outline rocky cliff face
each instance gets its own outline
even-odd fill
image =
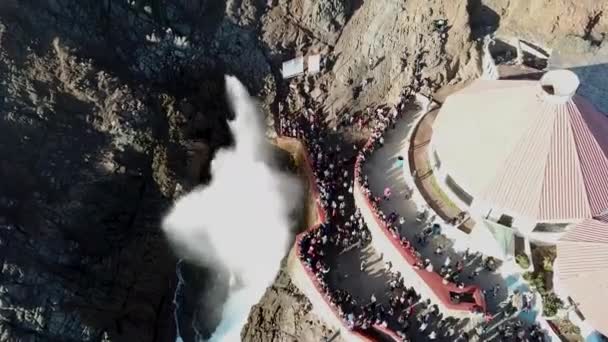
[[[477,53],[474,44],[470,39],[469,19],[466,2],[434,1],[391,1],[381,4],[365,1],[353,14],[340,36],[335,48],[333,65],[327,103],[331,112],[338,113],[344,109],[357,110],[372,103],[396,102],[402,90],[415,79],[424,80],[421,91],[428,93],[432,89],[460,77],[472,77],[476,75],[477,63]],[[445,19],[450,27],[443,40],[440,33],[433,30],[434,20]],[[362,88],[357,98],[353,97],[353,86]],[[417,75],[417,58],[421,67]]]
[[[2,262],[0,284],[0,339],[8,341],[167,341],[174,334],[172,308],[176,261],[159,229],[160,218],[178,192],[209,178],[207,165],[214,150],[231,142],[225,121],[229,114],[223,99],[223,73],[239,74],[253,90],[263,91],[269,70],[253,33],[228,19],[226,3],[175,1],[160,10],[153,6],[129,5],[127,1],[103,1],[91,3],[51,0],[46,1],[4,1],[0,5],[0,237]],[[204,26],[196,24],[201,16],[207,17]]]
[[[209,178],[207,166],[216,149],[231,142],[225,121],[230,115],[223,100],[222,75],[229,72],[239,77],[259,97],[268,113],[293,113],[314,102],[325,108],[330,119],[373,103],[393,102],[404,87],[414,83],[425,93],[443,84],[477,76],[479,71],[477,46],[473,39],[489,31],[527,37],[538,44],[553,47],[559,35],[574,34],[598,47],[608,29],[604,2],[564,0],[556,1],[434,0],[382,1],[334,0],[202,0],[132,1],[0,0],[0,278],[0,340],[15,341],[166,341],[172,337],[172,304],[176,261],[160,232],[159,220],[176,195]],[[315,339],[327,333],[283,272],[251,314],[242,338],[253,341]],[[325,71],[318,76],[289,81],[280,79],[280,63],[287,58],[319,52],[326,58]],[[198,300],[183,302],[185,338],[192,339],[192,322],[205,333],[205,323],[213,321]],[[210,285],[206,272],[191,264],[185,274],[187,297],[201,299]],[[434,19],[446,19],[450,27],[445,38],[432,31]]]
[[[7,21],[3,26],[10,35],[3,34],[1,40],[0,77],[2,81],[0,111],[0,168],[1,172],[0,233],[2,244],[2,272],[0,284],[0,339],[8,341],[60,340],[65,341],[101,340],[115,337],[134,338],[138,336],[150,341],[162,338],[161,327],[168,323],[165,315],[171,293],[173,259],[158,230],[158,214],[164,211],[175,188],[168,162],[168,146],[164,137],[167,125],[158,124],[167,120],[162,103],[147,102],[144,88],[129,85],[114,76],[95,67],[90,61],[78,58],[59,40],[54,40],[39,52],[31,51],[30,37],[18,31],[22,28]]]
[[[309,301],[294,285],[285,270],[281,270],[274,282],[269,288],[260,303],[252,308],[248,323],[241,333],[242,341],[321,341],[334,335],[334,331],[327,327],[315,314]],[[343,340],[337,335],[333,341],[338,342]]]
[[[473,15],[478,19],[475,23],[476,29],[482,29],[488,26],[498,34],[517,37],[550,49],[556,47],[558,42],[565,36],[574,35],[599,44],[603,41],[608,32],[608,5],[605,1],[585,0],[580,1],[564,0],[513,0],[509,1],[497,0],[474,0],[475,10]]]

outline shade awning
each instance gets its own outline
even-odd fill
[[[483,223],[479,229],[474,229],[470,236],[470,243],[471,247],[481,251],[484,255],[491,256],[500,260],[504,260],[514,255],[515,245],[514,236],[512,228],[487,220],[482,220]]]

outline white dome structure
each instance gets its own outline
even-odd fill
[[[575,94],[580,82],[575,74],[566,69],[547,72],[540,81],[478,80],[448,97],[439,112],[434,124],[430,150],[444,181],[456,196],[472,210],[488,216],[508,215],[516,220],[523,219],[529,222],[574,222],[606,214],[608,207],[608,118],[597,110],[585,99]]]

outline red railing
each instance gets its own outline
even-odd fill
[[[390,329],[381,325],[373,325],[374,329],[383,333],[387,336],[388,336],[395,341],[401,341],[403,340],[397,333]]]
[[[336,309],[332,304],[330,299],[322,288],[315,274],[307,266],[301,259],[300,242],[304,235],[308,232],[318,229],[322,223],[326,221],[327,213],[321,204],[315,176],[312,167],[312,163],[307,149],[302,142],[298,142],[302,146],[305,162],[303,166],[310,186],[311,197],[315,200],[317,218],[316,223],[303,232],[296,236],[295,247],[298,261],[318,293],[319,293],[329,308],[344,326],[354,335],[363,341],[368,341],[372,342],[376,341],[372,332],[367,332],[361,329],[350,330]],[[381,331],[374,327],[373,328],[377,333],[388,335],[397,342],[401,339],[394,339],[395,333],[387,333],[390,329],[383,328]],[[297,139],[281,137],[277,139]]]
[[[359,173],[361,169],[362,153],[357,158],[355,165],[355,170],[354,174],[355,180],[355,185],[364,198],[366,206],[370,209],[377,225],[399,253],[429,287],[444,306],[451,310],[474,311],[478,309],[485,313],[486,307],[485,299],[481,290],[478,286],[471,285],[461,289],[452,282],[444,283],[444,279],[440,275],[435,272],[429,272],[414,266],[422,261],[414,254],[413,248],[405,248],[401,243],[400,239],[394,237],[378,214],[378,210],[371,202],[369,198],[363,190],[363,186],[359,182]],[[474,303],[463,302],[457,303],[452,302],[450,292],[461,295],[468,294],[473,297]],[[374,142],[372,137],[366,144],[363,151],[369,150]]]

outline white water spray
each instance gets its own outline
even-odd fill
[[[251,307],[257,303],[276,275],[286,251],[290,224],[290,216],[298,202],[301,190],[297,179],[272,167],[270,150],[264,134],[261,116],[254,101],[240,82],[235,77],[226,77],[227,96],[236,118],[228,124],[235,139],[235,147],[219,150],[211,165],[212,181],[208,186],[196,189],[178,200],[163,222],[163,229],[181,257],[213,267],[226,267],[231,273],[231,285],[238,279],[238,286],[231,286],[220,324],[212,336],[211,341],[239,341],[241,329],[245,323]]]
[[[175,307],[174,314],[174,319],[176,331],[176,342],[183,342],[180,331],[179,324],[179,319],[178,315],[179,309],[179,297],[183,284],[183,278],[181,272],[181,266],[183,261],[181,258],[176,265],[176,275],[178,279],[175,290],[173,299],[173,303]]]

